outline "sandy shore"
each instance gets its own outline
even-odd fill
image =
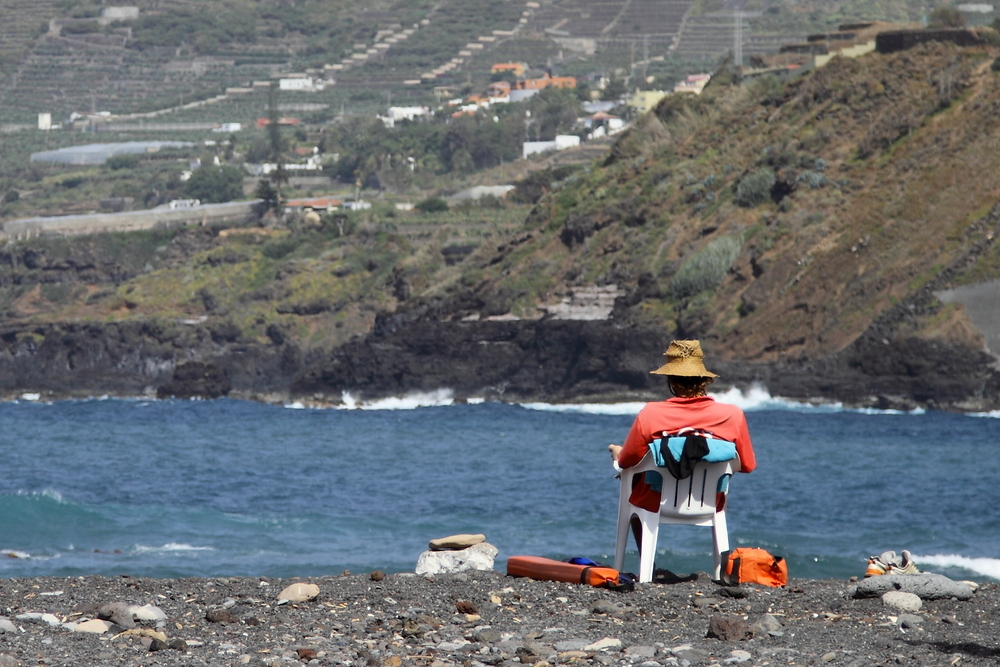
[[[575,664],[584,667],[739,664],[752,665],[996,665],[1000,658],[1000,586],[985,583],[971,600],[924,601],[921,611],[906,616],[888,609],[880,598],[850,598],[852,582],[828,580],[792,580],[786,590],[749,586],[725,590],[703,575],[696,581],[669,585],[649,584],[623,594],[576,585],[511,578],[497,572],[473,572],[428,578],[400,573],[376,580],[368,573],[293,580],[258,578],[167,579],[119,577],[0,579],[0,665],[262,665],[309,664],[369,667],[465,667]],[[71,630],[65,625],[100,616],[99,606],[154,605],[165,618],[135,621],[137,627],[127,631],[114,624],[103,635]],[[312,601],[279,604],[278,594],[295,580],[318,584],[320,594]],[[736,634],[730,640],[707,636],[712,625]]]

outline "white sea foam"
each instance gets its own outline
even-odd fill
[[[26,401],[38,401],[41,397],[41,393],[24,393],[19,397]]]
[[[31,554],[23,551],[11,549],[0,549],[0,555],[8,558],[17,559],[30,559],[32,558]]]
[[[536,402],[519,404],[524,408],[532,410],[554,412],[611,415],[636,415],[645,404],[638,403],[588,404],[553,404]]]
[[[53,489],[45,489],[40,491],[32,491],[18,490],[16,493],[17,496],[25,496],[39,498],[47,498],[61,504],[67,504],[67,502],[59,492]]]
[[[198,546],[181,543],[175,543],[171,542],[158,547],[142,545],[136,545],[133,550],[137,553],[177,553],[188,552],[215,551],[215,547],[205,546]]]
[[[766,389],[757,384],[744,391],[734,386],[723,392],[708,392],[717,401],[735,405],[746,411],[782,409],[789,410],[829,410],[838,411],[843,409],[840,404],[817,404],[801,402],[771,396]],[[535,410],[558,412],[612,415],[636,415],[645,404],[637,402],[602,404],[587,403],[583,404],[555,404],[535,402],[520,404],[525,408]]]
[[[343,409],[382,410],[403,410],[427,407],[449,406],[454,404],[452,389],[440,389],[432,392],[420,393],[413,393],[400,397],[389,397],[368,402],[364,401],[359,401],[346,391],[342,393]]]
[[[302,410],[306,408],[306,407],[302,402],[296,401],[291,403],[283,405],[287,409],[291,409]]]
[[[981,557],[968,557],[952,554],[945,555],[913,556],[913,560],[920,566],[934,566],[942,568],[956,568],[965,570],[994,579],[1000,580],[1000,559]]]
[[[1000,410],[993,411],[974,413],[969,413],[968,416],[976,417],[995,418],[1000,418]]]

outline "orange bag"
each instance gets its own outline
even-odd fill
[[[510,556],[507,562],[507,574],[513,576],[522,576],[540,580],[560,581],[570,583],[586,584],[591,586],[617,589],[619,585],[619,572],[612,568],[596,566],[579,565],[541,557],[527,556]]]
[[[732,551],[728,551],[722,554],[723,562],[723,570],[722,577],[723,583],[734,585],[744,583],[755,583],[775,587],[784,587],[788,580],[788,569],[784,557],[774,556],[765,550],[758,548],[739,548]]]

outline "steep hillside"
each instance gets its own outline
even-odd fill
[[[990,68],[996,51],[932,44],[897,54],[839,61],[788,85],[759,80],[742,90],[720,80],[701,98],[670,97],[616,144],[604,164],[566,177],[534,209],[520,238],[476,259],[462,278],[462,285],[441,294],[434,315],[441,331],[464,328],[471,337],[470,320],[517,319],[536,329],[552,322],[551,306],[585,286],[612,286],[622,293],[611,321],[632,341],[655,335],[658,345],[671,336],[700,337],[733,381],[764,381],[776,391],[802,397],[824,396],[861,404],[995,407],[998,399],[993,357],[985,353],[983,336],[957,303],[942,305],[932,291],[998,277],[1000,261],[994,242],[1000,215],[1000,73]],[[362,369],[363,349],[350,349],[351,364],[334,358],[325,383],[371,385],[380,375],[376,365]],[[408,350],[406,327],[398,335],[380,331],[380,359],[391,340]],[[619,386],[645,391],[649,385],[637,378]],[[590,349],[587,354],[601,360],[602,350]]]

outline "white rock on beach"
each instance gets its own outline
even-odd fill
[[[918,595],[911,593],[900,591],[888,591],[882,595],[882,601],[888,607],[895,610],[905,612],[915,612],[920,610],[922,606],[922,600]]]
[[[434,539],[429,542],[429,549],[433,551],[450,550],[461,550],[485,542],[486,538],[484,534],[458,534],[440,538]]]
[[[310,584],[300,583],[291,584],[280,592],[277,597],[279,601],[294,602],[302,602],[312,600],[318,596],[320,591],[318,585],[314,584]]]
[[[143,606],[130,606],[129,609],[135,620],[155,622],[166,620],[167,616],[162,609],[152,604],[148,604]]]
[[[415,570],[417,575],[429,575],[461,572],[469,570],[492,570],[498,549],[490,544],[484,542],[458,551],[424,551],[418,559]]]
[[[62,621],[54,615],[49,613],[41,613],[34,612],[30,613],[24,613],[16,616],[16,619],[26,621],[41,622],[53,627],[61,625]]]
[[[9,619],[4,617],[0,617],[0,634],[5,633],[13,633],[17,631],[16,627]]]
[[[79,622],[72,631],[98,634],[103,634],[112,628],[114,624],[109,621],[98,619],[93,619],[81,622]]]
[[[611,649],[617,649],[621,647],[622,643],[620,639],[608,637],[599,640],[584,647],[584,651],[601,651]]]

